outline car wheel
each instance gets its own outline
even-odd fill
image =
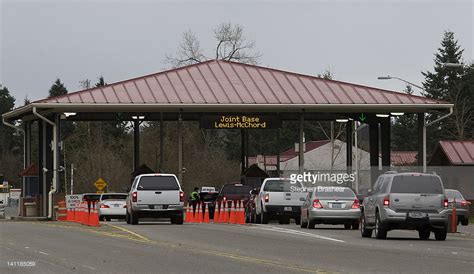
[[[99,221],[104,221],[104,217],[103,216],[99,216]]]
[[[439,241],[444,241],[446,239],[447,233],[447,227],[444,227],[444,228],[436,230],[435,233],[435,239]]]
[[[359,228],[359,222],[357,221],[353,223],[352,226],[352,230],[358,230]]]
[[[303,221],[303,217],[301,215],[300,217],[300,227],[303,228],[308,228],[308,223],[307,219],[306,221]]]
[[[351,224],[344,224],[344,229],[348,230],[351,229]]]
[[[366,226],[365,216],[363,215],[362,214],[360,221],[360,226],[361,236],[365,238],[369,238],[372,237],[372,229],[368,229]]]
[[[132,225],[137,225],[139,223],[139,219],[136,214],[132,211],[131,210],[130,217],[130,221]]]
[[[131,224],[129,212],[128,214],[128,211],[126,211],[126,215],[125,219],[127,224]]]
[[[171,219],[171,223],[173,224],[182,225],[184,221],[184,216],[182,215],[175,215],[177,216],[173,216]]]
[[[365,238],[369,238],[372,237],[372,229],[367,229],[366,226],[365,217],[362,213],[362,215],[360,219],[360,226],[361,236]]]
[[[295,221],[296,225],[300,225],[301,223],[301,216],[299,216],[295,218]]]
[[[461,221],[461,225],[466,226],[469,224],[469,219],[467,218],[462,218]]]
[[[376,214],[375,227],[374,229],[375,233],[375,237],[378,239],[386,239],[387,234],[387,230],[384,229],[381,223],[380,218],[378,213]]]
[[[255,223],[257,224],[261,224],[261,214],[255,214],[255,215],[254,219],[255,217]]]
[[[269,218],[268,214],[262,211],[260,215],[261,215],[261,223],[264,224],[268,224],[269,220]]]
[[[430,233],[431,233],[429,229],[425,228],[418,230],[419,238],[423,240],[425,240],[429,239],[430,235]]]

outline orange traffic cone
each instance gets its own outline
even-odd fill
[[[229,219],[229,211],[230,207],[228,206],[228,202],[226,201],[224,201],[223,206],[223,210],[222,208],[221,214],[222,214],[220,219],[221,223],[228,223]]]
[[[89,215],[89,220],[88,225],[90,226],[99,227],[100,225],[99,220],[98,211],[96,203],[94,203],[92,204],[91,213]]]
[[[203,216],[202,215],[202,208],[201,204],[203,203],[198,203],[197,212],[197,216],[196,223],[202,223]]]
[[[209,204],[207,203],[203,203],[204,216],[203,221],[205,223],[210,223],[209,210],[208,206]]]
[[[239,203],[238,219],[237,223],[240,224],[245,224],[245,214],[243,205],[243,201],[240,200]]]
[[[218,223],[220,222],[219,217],[220,219],[221,203],[216,203],[214,212],[214,216],[213,221],[214,223]]]
[[[192,207],[189,206],[189,203],[186,210],[186,214],[185,218],[186,216],[185,222],[190,223],[194,222],[194,218],[192,210]]]
[[[236,201],[232,201],[231,204],[231,209],[230,214],[229,221],[231,224],[235,224],[236,222]]]

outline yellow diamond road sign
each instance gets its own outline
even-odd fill
[[[107,185],[107,183],[101,178],[99,178],[94,184],[96,188],[100,191],[104,189]]]

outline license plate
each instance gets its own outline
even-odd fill
[[[119,204],[114,204],[114,207],[119,207]]]
[[[409,214],[410,218],[421,218],[425,217],[425,213],[419,212],[410,212]]]
[[[332,208],[342,208],[342,204],[340,203],[332,203]]]
[[[292,207],[284,207],[284,211],[292,211]]]
[[[154,209],[163,209],[163,205],[156,205],[155,204]]]

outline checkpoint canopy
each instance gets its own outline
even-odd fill
[[[34,162],[31,158],[31,121],[38,121],[40,150],[39,168],[56,171],[58,166],[56,159],[60,156],[51,152],[49,145],[53,140],[56,148],[60,139],[58,128],[62,120],[75,121],[134,121],[134,168],[139,168],[139,125],[142,120],[178,121],[178,140],[181,140],[181,121],[198,121],[202,128],[213,128],[240,129],[242,134],[242,174],[246,165],[245,147],[247,143],[248,129],[280,128],[282,121],[288,120],[299,121],[300,129],[298,142],[301,146],[299,157],[300,171],[304,164],[303,141],[303,121],[344,119],[347,123],[347,138],[352,138],[353,124],[348,121],[360,121],[369,125],[371,166],[377,166],[380,155],[384,166],[390,164],[390,114],[417,113],[418,118],[419,140],[419,156],[423,153],[420,136],[421,130],[425,125],[424,114],[435,111],[447,111],[453,108],[451,103],[430,98],[340,81],[332,80],[265,67],[220,60],[211,60],[173,69],[71,93],[65,95],[43,99],[15,109],[2,115],[4,124],[14,127],[20,119],[23,125],[19,130],[25,132],[25,167]],[[40,191],[45,196],[48,192],[47,182],[56,181],[48,172],[39,177]],[[182,177],[182,143],[179,141],[177,150],[178,156],[178,178]],[[352,146],[348,146],[348,153],[352,153]],[[160,141],[160,150],[165,149]],[[348,161],[352,161],[352,157],[347,157]]]

